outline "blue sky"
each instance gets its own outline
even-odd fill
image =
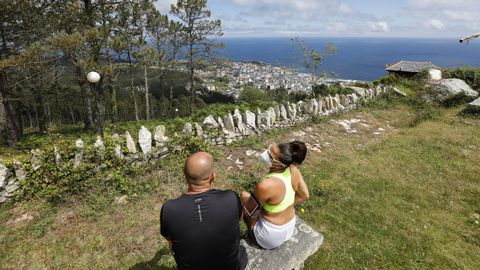
[[[336,0],[208,0],[208,6],[212,13],[212,17],[221,19],[225,37],[283,37],[300,36],[304,37],[315,36],[340,37],[344,36],[351,37],[452,37],[458,38],[475,33],[480,32],[480,0]],[[170,4],[177,0],[158,0],[157,7],[164,13],[168,12]]]

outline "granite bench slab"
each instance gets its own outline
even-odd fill
[[[302,268],[306,259],[317,251],[323,243],[323,235],[316,231],[299,218],[297,217],[294,234],[291,239],[278,248],[271,250],[262,249],[252,242],[242,239],[241,243],[246,249],[248,256],[247,270],[298,270]]]

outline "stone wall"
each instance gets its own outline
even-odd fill
[[[242,112],[237,109],[230,113],[221,117],[215,117],[211,115],[205,118],[202,123],[186,123],[182,131],[188,136],[196,136],[204,139],[215,145],[227,145],[250,136],[264,133],[271,129],[293,126],[297,123],[306,121],[314,117],[320,117],[351,110],[357,107],[361,101],[367,101],[391,89],[384,86],[377,86],[372,88],[351,87],[355,93],[346,95],[339,95],[322,97],[295,103],[279,104],[266,110],[257,109],[255,112],[247,111]],[[114,152],[116,158],[131,162],[165,157],[168,153],[168,139],[165,135],[165,127],[160,125],[152,132],[142,126],[138,133],[138,141],[136,142],[128,131],[123,135],[113,134]],[[14,160],[9,168],[0,158],[0,204],[14,197],[16,193],[21,187],[20,182],[26,178],[25,165],[21,162]],[[54,147],[54,154],[56,166],[62,166],[62,162],[70,162],[75,166],[79,166],[83,161],[85,144],[80,138],[75,143],[73,159],[64,161],[60,150]],[[32,150],[29,162],[33,170],[42,170],[41,158],[42,152],[37,150]],[[105,149],[105,144],[101,137],[97,137],[94,147],[100,156]]]

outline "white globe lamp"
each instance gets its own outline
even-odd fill
[[[94,71],[92,71],[87,74],[87,79],[89,82],[94,84],[99,82],[101,77],[100,78],[100,74]]]

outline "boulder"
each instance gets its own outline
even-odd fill
[[[129,152],[129,153],[133,154],[137,153],[136,145],[133,139],[128,131],[126,131],[125,136],[126,138],[127,148]]]
[[[473,99],[478,96],[478,93],[471,88],[466,82],[460,79],[442,79],[442,80],[431,82],[430,85],[432,87],[432,91],[424,96],[424,98],[430,101],[446,102],[446,101],[464,96],[465,97],[469,97]]]
[[[285,270],[289,270],[293,269],[298,270],[302,268],[305,260],[319,249],[323,242],[323,236],[308,225],[304,221],[297,217],[297,220],[294,233],[291,239],[286,242],[281,246],[275,249],[269,250],[262,249],[249,241],[241,239],[241,245],[246,248],[248,259],[248,263],[246,269],[251,270],[262,270],[266,269]]]
[[[207,129],[211,129],[218,128],[219,125],[218,124],[214,117],[212,115],[208,115],[204,120],[202,124]]]
[[[476,111],[479,111],[480,113],[480,98],[477,98],[477,99],[470,103],[469,104],[469,109]]]
[[[352,86],[348,87],[351,88],[354,92],[357,95],[361,97],[366,97],[366,89],[361,87]]]
[[[152,136],[151,132],[145,127],[143,125],[139,131],[138,138],[139,145],[143,153],[144,154],[148,154],[151,152],[152,144]]]
[[[442,71],[437,69],[430,69],[428,70],[429,78],[430,80],[437,81],[442,79]]]

